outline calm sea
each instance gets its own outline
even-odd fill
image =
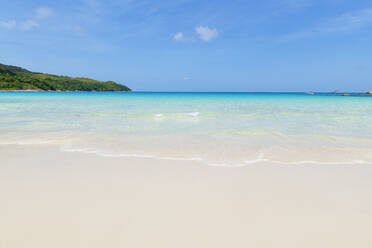
[[[41,145],[53,144],[58,146],[62,152],[82,152],[111,157],[145,157],[157,159],[190,160],[199,160],[207,164],[221,166],[243,166],[268,161],[275,163],[322,163],[326,164],[343,163],[372,163],[372,97],[352,96],[343,96],[332,94],[276,93],[134,93],[112,92],[103,93],[61,92],[0,92],[0,144]]]

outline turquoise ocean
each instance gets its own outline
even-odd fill
[[[46,145],[55,145],[63,152],[72,152],[89,153],[107,157],[139,157],[157,159],[182,160],[197,160],[209,165],[222,166],[244,166],[266,162],[282,164],[304,164],[308,163],[331,164],[342,164],[372,163],[372,97],[362,96],[342,96],[338,94],[272,93],[208,93],[88,92],[0,92],[0,146],[13,145],[39,145],[41,150]]]

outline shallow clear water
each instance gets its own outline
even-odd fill
[[[104,156],[127,156],[150,157],[160,159],[183,159],[200,160],[212,165],[231,166],[240,166],[265,161],[281,163],[306,163],[311,161],[321,163],[372,163],[372,97],[351,96],[347,97],[323,94],[311,95],[298,93],[132,93],[110,92],[106,93],[58,92],[0,92],[0,144],[59,144],[62,151],[95,153]]]

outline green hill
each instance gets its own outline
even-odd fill
[[[32,72],[20,67],[0,64],[0,90],[30,90],[53,91],[132,91],[126,86],[110,81],[103,82],[87,78],[75,78],[64,76],[59,76],[48,74]]]

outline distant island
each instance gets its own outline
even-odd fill
[[[8,65],[0,64],[0,91],[131,91],[131,89],[124,85],[116,83],[112,81],[99,81],[87,78],[76,78],[65,76],[58,76],[49,74],[33,72],[27,70],[20,67]]]

